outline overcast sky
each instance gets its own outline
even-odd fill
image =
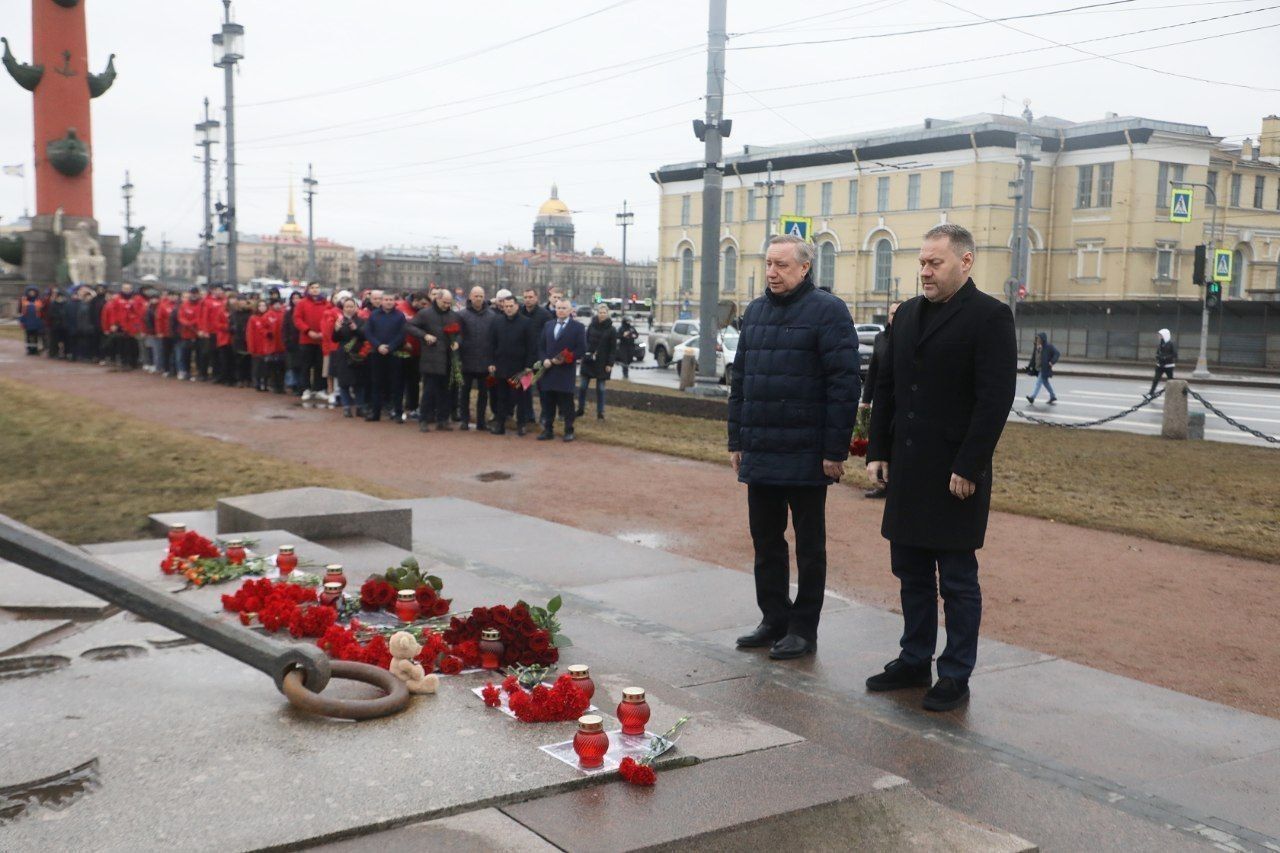
[[[622,240],[613,216],[626,198],[637,212],[629,244],[632,259],[655,254],[657,189],[647,174],[661,164],[700,159],[701,148],[688,123],[703,112],[707,4],[688,0],[485,0],[463,3],[417,0],[243,0],[233,6],[234,20],[246,27],[246,55],[236,79],[240,231],[273,234],[284,220],[291,175],[296,186],[310,161],[319,180],[315,234],[356,246],[455,244],[474,251],[529,244],[532,219],[554,180],[574,213],[580,250],[599,243],[616,256]],[[1097,0],[876,0],[872,2],[729,0],[726,112],[735,122],[727,153],[747,145],[797,141],[983,112],[1019,112],[1026,97],[1036,113],[1083,121],[1111,112],[1200,124],[1229,139],[1257,136],[1262,116],[1280,111],[1275,45],[1280,44],[1280,0],[1198,2],[1145,0],[1097,5]],[[146,225],[149,242],[193,246],[200,228],[201,173],[191,135],[206,95],[222,120],[223,72],[212,67],[210,36],[220,26],[222,6],[217,0],[87,0],[91,65],[99,71],[114,51],[120,75],[111,91],[93,102],[96,213],[105,234],[124,230],[119,187],[128,168],[135,186],[134,222]],[[31,163],[31,96],[2,74],[0,85],[0,164]],[[30,0],[0,0],[0,34],[8,37],[20,61],[30,61]],[[25,207],[21,180],[0,176],[0,215],[8,222]],[[1064,14],[964,27],[960,23],[1085,6]],[[34,204],[34,180],[28,177],[27,204]]]

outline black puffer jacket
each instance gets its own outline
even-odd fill
[[[460,350],[461,368],[464,373],[485,374],[492,361],[491,327],[501,317],[483,306],[478,312],[468,303],[464,308],[456,312],[458,321],[463,328]]]
[[[860,392],[858,348],[855,330],[848,308],[841,299],[816,288],[808,276],[795,290],[781,297],[769,292],[753,301],[745,312],[733,369],[728,419],[728,449],[743,452],[738,478],[743,483],[798,486],[830,484],[822,469],[823,460],[842,461],[847,458]]]
[[[609,369],[615,361],[616,333],[612,321],[608,319],[601,322],[596,317],[587,325],[586,334],[587,339],[586,354],[581,365],[580,376],[593,379],[609,379]]]

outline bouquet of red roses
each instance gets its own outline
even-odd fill
[[[857,411],[855,426],[849,448],[850,455],[865,458],[869,442],[869,428],[870,408],[866,406],[860,406]]]
[[[455,388],[461,387],[463,382],[460,360],[458,352],[460,345],[457,339],[462,330],[461,325],[457,322],[453,322],[444,326],[443,331],[445,335],[447,344],[446,351],[446,357],[449,362],[449,388]]]

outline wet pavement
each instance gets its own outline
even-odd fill
[[[994,641],[983,641],[968,708],[938,716],[919,710],[920,690],[872,695],[860,685],[895,649],[899,617],[867,605],[828,598],[817,657],[783,664],[732,648],[732,637],[757,621],[749,576],[647,546],[451,497],[394,502],[412,511],[413,551],[443,577],[457,607],[565,596],[564,629],[575,641],[562,662],[590,662],[606,716],[623,685],[646,686],[658,728],[687,712],[695,718],[670,760],[684,765],[661,770],[658,788],[646,790],[584,778],[536,750],[571,734],[572,724],[527,726],[487,711],[469,692],[481,675],[445,679],[439,695],[420,698],[400,717],[354,724],[308,718],[289,709],[266,677],[159,627],[46,587],[68,609],[46,608],[30,636],[0,661],[0,849],[225,849],[330,843],[344,849],[590,849],[679,844],[684,849],[744,849],[787,837],[819,847],[832,820],[863,827],[870,848],[926,847],[925,839],[954,838],[948,849],[1027,849],[1023,838],[1045,849],[1175,850],[1216,844],[1227,849],[1280,849],[1280,722]],[[302,558],[344,562],[355,578],[408,552],[376,539],[336,539],[320,544],[294,539]],[[156,567],[165,543],[154,540],[89,547],[109,563],[172,591]],[[0,630],[24,624],[26,570],[0,563]],[[214,613],[223,588],[175,593]],[[34,792],[65,783],[80,790],[43,798]],[[267,548],[294,534],[269,530]]]

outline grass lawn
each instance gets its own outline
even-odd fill
[[[189,435],[178,430],[156,427],[69,396],[39,390],[21,383],[0,380],[0,457],[5,460],[6,472],[0,480],[0,512],[72,544],[140,538],[149,513],[185,508],[212,507],[218,497],[316,485],[353,489],[386,498],[407,497],[395,491],[366,481],[302,467],[235,445]]]
[[[1215,442],[1176,441],[1104,430],[1064,430],[1016,423],[1007,425],[996,454],[994,509],[1280,563],[1280,450]],[[608,412],[607,428],[588,416],[578,421],[578,433],[587,440],[728,465],[723,422],[629,410],[614,406]],[[850,460],[846,486],[865,489],[869,484],[859,460]],[[630,390],[643,390],[644,386],[615,383]]]

